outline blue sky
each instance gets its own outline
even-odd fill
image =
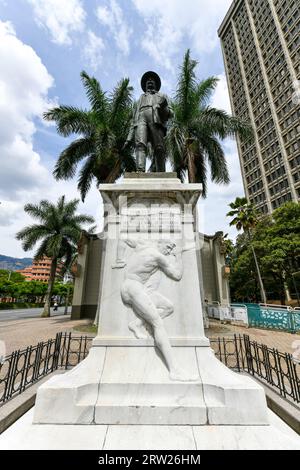
[[[219,76],[220,81],[212,104],[230,111],[228,94],[220,45],[217,35],[217,29],[230,5],[231,0],[150,0],[0,0],[0,154],[1,162],[0,185],[0,253],[12,256],[26,256],[19,243],[14,238],[16,231],[32,221],[23,212],[24,204],[46,198],[55,201],[61,193],[70,198],[78,197],[75,180],[56,183],[51,175],[57,157],[68,142],[57,135],[54,127],[42,121],[41,114],[55,103],[79,106],[87,105],[79,74],[83,69],[97,77],[105,90],[110,91],[121,77],[128,76],[134,86],[136,97],[140,94],[140,77],[147,70],[155,70],[161,75],[163,91],[171,95],[174,91],[178,69],[187,48],[191,48],[192,56],[199,62],[198,71],[199,78],[215,75]],[[224,144],[229,165],[232,183],[227,187],[210,184],[208,199],[200,204],[201,228],[205,233],[211,234],[219,230],[228,231],[228,222],[225,216],[230,201],[243,192],[236,146],[234,142],[228,141]],[[79,210],[92,214],[101,225],[101,198],[94,187]]]

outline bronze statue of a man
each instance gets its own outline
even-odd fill
[[[150,172],[165,172],[165,163],[166,157],[165,142],[164,142],[167,129],[167,122],[172,116],[172,112],[166,95],[159,93],[161,86],[161,82],[160,78],[155,72],[149,71],[144,74],[141,80],[141,86],[144,92],[137,102],[134,111],[130,130],[125,145],[133,145],[135,149],[136,163],[137,172],[145,172],[146,168],[146,161],[147,147],[150,142],[152,149],[152,162]]]

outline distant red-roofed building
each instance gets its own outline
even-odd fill
[[[51,264],[51,259],[45,257],[40,260],[34,261],[32,266],[30,266],[22,270],[17,271],[25,277],[29,281],[35,280],[38,281],[47,282],[49,281]],[[57,277],[60,278],[62,277],[63,264],[59,263],[57,267],[56,274]]]

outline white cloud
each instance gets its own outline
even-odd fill
[[[162,65],[167,69],[171,71],[174,70],[174,66],[172,62],[172,56],[176,54],[179,50],[179,46],[182,36],[181,31],[163,17],[160,18],[148,19],[146,21],[147,28],[143,38],[142,37],[141,43],[143,50],[148,53],[153,60]]]
[[[219,40],[217,34],[217,30],[232,0],[186,0],[150,0],[131,0],[140,14],[144,18],[146,27],[145,38],[142,42],[142,47],[154,59],[161,65],[171,69],[172,58],[179,48],[183,37],[187,37],[192,49],[199,53],[210,53],[217,45]]]
[[[130,51],[130,37],[132,34],[132,29],[128,25],[124,17],[123,11],[119,5],[116,0],[109,0],[109,6],[98,6],[96,10],[96,15],[100,23],[107,26],[115,41],[117,47],[123,54],[127,56]]]
[[[2,200],[0,204],[0,223],[1,231],[3,231],[3,227],[7,227],[13,224],[14,221],[17,215],[22,209],[22,204],[17,202]],[[0,249],[1,255],[2,253]]]
[[[220,80],[219,81],[212,99],[211,106],[214,107],[224,110],[230,114],[232,114],[231,106],[230,101],[228,87],[226,78],[224,74],[223,74],[216,77]]]
[[[23,43],[17,38],[11,22],[0,22],[0,156],[1,160],[0,183],[0,196],[5,198],[9,194],[11,198],[16,199],[20,198],[20,193],[26,189],[40,188],[45,183],[48,173],[41,163],[39,155],[33,150],[33,135],[35,131],[34,119],[39,118],[49,105],[47,97],[49,88],[53,86],[53,79],[33,49]]]
[[[35,249],[28,252],[24,252],[20,242],[15,239],[15,236],[18,231],[26,226],[36,222],[24,212],[24,205],[29,202],[33,203],[37,203],[42,199],[46,199],[55,203],[60,196],[64,194],[67,200],[75,199],[79,199],[79,195],[75,181],[64,181],[56,182],[50,173],[48,179],[42,191],[28,192],[24,192],[22,200],[15,202],[1,199],[0,210],[0,253],[9,256],[21,257],[34,255]],[[90,190],[84,203],[80,202],[78,209],[78,213],[82,213],[92,215],[99,224],[99,229],[101,228],[103,207],[100,195],[95,186]],[[89,229],[90,224],[85,228]]]
[[[104,42],[103,42],[102,38],[98,36],[93,32],[90,29],[87,34],[87,41],[83,51],[83,55],[84,59],[86,59],[93,70],[97,70],[101,64],[103,59],[103,52],[105,48]]]
[[[240,167],[236,143],[234,140],[228,140],[224,142],[225,155],[228,165],[231,182],[227,185],[221,185],[209,182],[208,183],[208,194],[207,199],[200,201],[200,232],[208,234],[213,234],[218,231],[224,231],[224,233],[229,233],[229,236],[233,239],[236,237],[237,233],[235,228],[229,226],[230,219],[226,215],[229,210],[229,203],[233,202],[237,196],[244,196],[244,191]]]
[[[75,181],[68,181],[56,182],[51,174],[52,170],[43,165],[40,156],[34,149],[34,134],[36,130],[36,125],[43,126],[42,122],[38,120],[46,109],[53,105],[48,98],[48,93],[54,82],[41,60],[33,49],[18,39],[11,23],[0,21],[0,165],[0,253],[12,256],[24,256],[21,244],[15,238],[15,233],[26,225],[33,223],[33,220],[24,213],[23,206],[29,202],[36,203],[45,198],[55,202],[60,195],[65,194],[68,199],[78,198],[78,193]],[[101,199],[95,187],[89,194],[84,205],[80,203],[79,211],[93,215],[97,214],[100,221]]]
[[[84,30],[86,14],[82,4],[81,0],[26,0],[32,5],[36,22],[41,26],[46,28],[52,36],[52,41],[60,45],[70,45],[72,42],[72,33],[80,32]]]
[[[229,238],[236,239],[237,232],[235,228],[229,226],[230,219],[225,215],[229,210],[228,205],[235,200],[236,196],[244,196],[244,189],[242,179],[237,147],[235,140],[228,139],[223,143],[230,176],[230,181],[229,185],[221,185],[213,183],[208,183],[208,196],[206,200],[201,201],[200,205],[201,221],[201,231],[208,234],[213,234],[218,231],[222,230],[226,233],[229,233]],[[219,80],[217,87],[211,101],[210,105],[219,109],[222,109],[232,114],[227,82],[225,75],[223,74],[218,76]]]

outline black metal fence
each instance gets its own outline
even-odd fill
[[[23,350],[19,350],[15,351],[5,359],[4,363],[0,365],[0,406],[13,397],[21,393],[30,386],[34,384],[42,378],[50,374],[58,369],[67,369],[76,365],[87,356],[93,338],[85,336],[74,336],[70,333],[58,333],[55,339],[51,339],[45,342],[41,342],[34,346],[30,346]]]
[[[217,358],[228,367],[238,372],[245,372],[259,379],[264,383],[270,386],[284,398],[289,400],[294,403],[300,404],[300,364],[296,362],[291,354],[279,352],[277,349],[252,341],[248,335],[234,335],[234,338],[225,338],[211,339],[211,345],[215,352]]]
[[[0,364],[0,406],[43,378],[58,369],[68,369],[76,365],[87,356],[93,338],[86,336],[74,336],[70,333],[58,333],[55,338],[24,349],[16,351],[6,358],[3,364]],[[215,352],[217,358],[228,367],[238,372],[245,372],[261,380],[272,387],[282,396],[294,403],[300,403],[300,365],[295,362],[290,354],[281,352],[250,340],[249,335],[235,335],[234,337],[218,338],[211,338],[211,345]]]

